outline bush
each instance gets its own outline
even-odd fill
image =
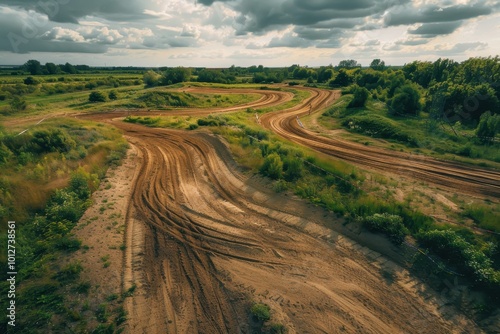
[[[102,92],[96,91],[92,92],[91,92],[89,96],[89,102],[104,102],[106,101],[106,97],[105,96]]]
[[[432,231],[423,232],[417,235],[418,241],[424,246],[429,248],[438,255],[451,264],[471,275],[475,281],[497,285],[497,288],[500,283],[500,272],[494,270],[492,266],[492,260],[482,251],[476,246],[467,241],[455,231],[451,230],[430,230]]]
[[[75,141],[66,134],[68,133],[58,129],[53,130],[44,130],[36,131],[33,135],[31,142],[32,149],[37,153],[59,152],[63,153],[68,152],[76,147]]]
[[[13,111],[19,111],[26,110],[27,108],[27,103],[25,99],[17,96],[14,96],[12,100],[9,103],[10,106]]]
[[[117,95],[116,91],[110,91],[108,95],[108,98],[111,100],[116,100],[118,99],[118,95]]]
[[[366,88],[362,87],[357,86],[359,85],[354,85],[353,89],[352,90],[354,97],[354,99],[349,103],[348,108],[355,108],[364,107],[368,98],[369,94],[369,92]]]
[[[267,305],[259,303],[255,303],[251,308],[251,314],[256,321],[263,322],[268,321],[270,318],[270,307]]]
[[[377,232],[381,232],[387,235],[392,242],[397,245],[401,244],[404,240],[406,235],[409,234],[408,229],[404,226],[402,217],[397,215],[393,215],[386,213],[381,214],[376,214],[359,219],[365,227],[371,231]]]
[[[264,175],[276,180],[277,179],[281,178],[283,169],[283,163],[279,155],[275,153],[272,153],[266,157],[263,164],[260,169],[260,172]]]
[[[301,178],[303,174],[303,170],[302,161],[296,158],[286,158],[283,165],[284,173],[284,179],[289,182],[292,182],[297,180]]]
[[[479,124],[476,130],[476,134],[479,138],[480,142],[484,143],[488,143],[492,142],[497,133],[500,132],[500,115],[492,115],[490,111],[488,111],[481,115]]]
[[[422,107],[420,100],[420,92],[411,85],[405,85],[402,87],[397,89],[394,97],[389,103],[390,110],[395,113],[408,114],[418,115]]]

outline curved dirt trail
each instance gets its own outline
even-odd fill
[[[335,219],[321,210],[312,208],[301,202],[268,190],[257,181],[240,173],[225,146],[215,137],[206,133],[148,128],[112,119],[123,114],[119,112],[81,116],[113,124],[121,130],[141,154],[142,161],[134,183],[127,219],[124,290],[136,285],[135,293],[126,302],[129,318],[126,331],[130,333],[250,333],[248,310],[250,301],[263,302],[271,306],[273,321],[285,324],[291,333],[482,333],[471,321],[445,306],[443,301],[421,283],[411,278],[407,271],[380,255],[323,226]],[[314,90],[313,96],[301,106],[272,116],[285,119],[289,114],[308,112],[308,102],[316,108],[334,97],[328,92]],[[288,95],[278,92],[280,102],[286,100]]]
[[[144,224],[144,244],[140,263],[131,265],[138,289],[131,303],[130,333],[234,333],[247,331],[246,298],[268,303],[293,333],[332,333],[342,329],[354,333],[452,333],[457,325],[476,331],[471,323],[460,317],[454,318],[455,324],[441,318],[436,305],[429,305],[402,284],[386,282],[377,266],[370,264],[363,254],[355,251],[350,241],[315,224],[311,213],[299,202],[268,193],[237,172],[226,148],[215,138],[209,135],[170,130],[150,129],[131,124],[115,123],[142,153],[142,162],[132,195],[132,214],[135,224]]]
[[[340,139],[328,138],[303,128],[296,118],[305,115],[312,109],[313,112],[323,108],[331,101],[338,96],[339,92],[308,88],[312,96],[299,105],[289,109],[264,115],[261,118],[262,124],[284,138],[326,154],[353,163],[362,167],[367,167],[397,174],[405,175],[463,193],[467,193],[482,197],[500,198],[500,171],[474,167],[456,162],[438,160],[428,157],[413,155],[359,144]]]

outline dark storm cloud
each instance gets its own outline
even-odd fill
[[[450,34],[460,27],[462,23],[460,20],[455,22],[439,23],[434,23],[424,24],[419,27],[415,29],[409,29],[408,32],[409,34],[420,35],[423,37],[435,37],[441,35],[445,35]]]
[[[143,13],[150,1],[128,0],[83,0],[23,0],[3,0],[1,5],[20,8],[27,10],[33,10],[39,13],[47,15],[51,21],[63,23],[77,23],[80,18],[89,15],[97,16],[116,21],[125,20],[132,21],[151,17]]]
[[[409,0],[354,0],[350,1],[336,0],[315,0],[311,1],[295,0],[276,0],[272,1],[266,0],[241,0],[228,2],[228,5],[241,14],[239,21],[238,34],[265,32],[279,26],[294,25],[298,26],[331,25],[328,27],[340,27],[337,23],[347,28],[351,28],[356,25],[363,23],[363,18],[380,16],[386,11],[395,6],[399,6],[409,2]],[[361,20],[348,22],[349,19],[359,19]]]
[[[422,9],[410,8],[400,8],[396,11],[390,11],[384,20],[386,26],[408,25],[418,23],[428,23],[449,22],[469,19],[485,15],[491,14],[493,9],[485,5],[458,5],[446,7],[441,7],[434,5],[429,5]]]

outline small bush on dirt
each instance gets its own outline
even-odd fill
[[[269,320],[270,318],[270,308],[268,305],[260,303],[255,303],[251,308],[251,314],[255,321],[264,322]]]
[[[381,232],[387,235],[392,242],[398,245],[404,241],[405,237],[409,233],[408,229],[404,226],[402,217],[397,215],[393,215],[386,213],[381,214],[376,214],[359,219],[365,227],[371,231],[377,232]]]

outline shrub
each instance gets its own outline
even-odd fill
[[[80,277],[80,274],[83,269],[82,265],[78,262],[74,262],[76,263],[71,263],[69,264],[56,274],[53,278],[63,284],[75,281],[76,280]]]
[[[429,248],[449,263],[465,271],[474,278],[475,281],[500,285],[500,272],[494,270],[492,266],[492,260],[482,251],[476,246],[467,241],[461,236],[454,231],[449,230],[432,230],[418,234],[417,238],[422,245]]]
[[[26,110],[27,108],[27,103],[25,99],[18,96],[14,96],[12,100],[9,103],[10,106],[13,111],[19,111]]]
[[[297,180],[302,177],[303,173],[302,161],[296,158],[286,158],[283,165],[284,173],[284,179],[289,182],[292,182]]]
[[[272,179],[277,179],[281,178],[283,169],[283,163],[279,155],[275,153],[270,153],[265,159],[263,164],[260,169],[260,172],[264,175],[269,177]]]
[[[259,303],[255,303],[251,308],[251,315],[253,316],[254,320],[262,322],[268,321],[270,318],[270,307],[267,305]]]
[[[114,91],[110,91],[108,95],[108,98],[111,100],[116,100],[118,99],[118,95],[117,95],[116,91],[112,90]]]
[[[106,97],[105,96],[102,92],[96,91],[89,93],[89,102],[104,102],[106,101]]]
[[[408,229],[404,226],[402,217],[397,215],[393,215],[386,213],[381,214],[376,214],[359,219],[368,230],[372,231],[385,233],[393,243],[399,245],[404,241],[405,237],[409,233]]]
[[[500,132],[500,115],[492,115],[490,111],[488,111],[481,115],[479,124],[476,130],[476,134],[479,138],[482,143],[487,143],[492,142],[497,133]]]
[[[348,108],[351,108],[364,107],[368,98],[369,94],[369,92],[366,88],[362,87],[357,86],[359,85],[355,85],[352,89],[353,94],[354,96],[353,100],[349,103]]]
[[[95,312],[96,317],[99,322],[104,323],[106,322],[108,317],[107,310],[107,305],[105,304],[100,304]]]
[[[32,148],[36,153],[59,152],[68,152],[76,147],[75,141],[67,135],[67,133],[59,129],[53,130],[44,130],[36,131],[33,135],[31,142]]]
[[[418,115],[422,107],[420,100],[420,92],[411,85],[404,85],[396,90],[396,94],[393,98],[389,103],[390,108],[392,112],[406,114],[411,114]]]

